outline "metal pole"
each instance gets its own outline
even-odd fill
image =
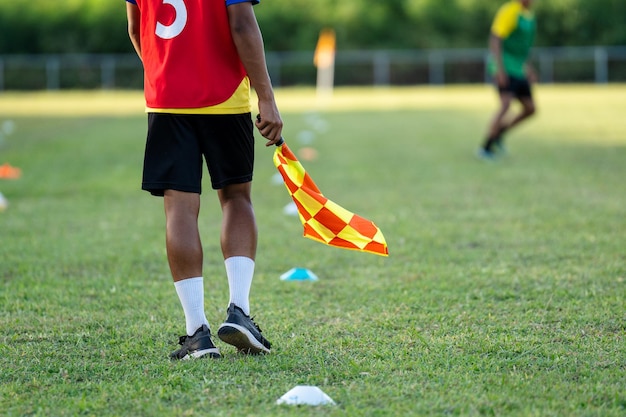
[[[60,63],[58,57],[54,56],[55,57],[48,57],[46,60],[46,84],[48,90],[58,90],[60,87]]]
[[[596,47],[594,51],[595,71],[595,79],[596,83],[608,83],[608,55],[606,49],[603,47]]]
[[[375,52],[373,59],[374,81],[374,86],[388,86],[390,82],[390,62],[389,57],[387,53],[383,51]]]
[[[271,77],[272,83],[275,87],[281,86],[281,60],[279,56],[271,53],[267,53],[266,56],[268,71]]]
[[[547,83],[551,83],[554,81],[553,58],[551,54],[547,52],[543,53],[542,51],[539,56],[540,73],[539,76],[541,81]]]
[[[440,85],[445,83],[445,59],[443,56],[443,54],[437,51],[429,52],[428,58],[429,66],[429,80],[430,84]]]
[[[110,89],[115,87],[115,67],[116,65],[114,57],[106,56],[101,62],[101,81],[103,89]]]

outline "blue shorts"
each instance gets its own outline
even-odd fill
[[[142,188],[156,196],[163,196],[165,190],[169,189],[200,194],[203,169],[203,157],[207,166],[213,189],[220,189],[227,185],[252,182],[254,159],[254,138],[251,114],[217,115],[148,113],[148,129],[144,160]]]

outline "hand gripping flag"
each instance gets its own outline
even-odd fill
[[[343,248],[368,252],[388,257],[388,249],[384,236],[380,230],[374,223],[347,210],[323,196],[321,192],[287,145],[283,142],[277,146],[274,154],[273,161],[283,178],[286,187],[297,207],[300,219],[304,227],[304,236],[328,245]]]

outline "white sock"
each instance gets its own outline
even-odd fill
[[[240,256],[229,257],[224,261],[228,279],[230,294],[230,299],[229,304],[233,303],[243,310],[246,315],[250,315],[249,297],[254,271],[255,263],[251,258]]]
[[[174,283],[181,304],[183,308],[186,320],[186,327],[187,335],[193,335],[197,329],[204,325],[209,325],[204,310],[204,298],[203,277],[196,277],[182,280]]]

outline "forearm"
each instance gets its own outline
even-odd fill
[[[240,59],[255,90],[258,98],[259,118],[255,123],[261,134],[268,140],[266,146],[274,145],[282,138],[281,134],[283,123],[275,101],[274,94],[267,68],[263,41],[261,33],[250,2],[244,2],[228,6],[228,14],[232,37]]]
[[[502,40],[498,37],[492,33],[490,36],[489,46],[491,53],[494,58],[498,72],[504,72],[504,67],[502,53]]]
[[[525,62],[524,70],[526,75],[528,79],[531,83],[537,82],[538,78],[538,76],[536,71],[534,67],[530,61]]]

